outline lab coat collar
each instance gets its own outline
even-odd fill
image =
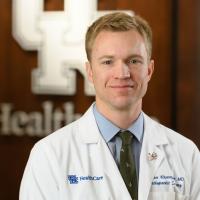
[[[101,136],[100,135],[97,124],[96,123],[95,118],[93,112],[93,103],[81,118],[80,117],[78,128],[78,133],[80,133],[81,138],[82,142],[87,144],[94,143],[98,143],[99,140]]]
[[[98,143],[99,140],[101,136],[100,135],[99,131],[93,112],[93,105],[94,105],[93,103],[81,118],[80,117],[79,123],[80,123],[78,127],[79,127],[78,133],[79,132],[81,136],[81,140],[85,143]],[[159,133],[158,128],[158,123],[157,123],[151,119],[144,113],[143,112],[144,118],[144,132],[145,136],[143,136],[147,139],[148,137],[148,143],[150,140],[150,143],[152,146],[163,145],[168,143],[168,141],[166,137],[161,130]],[[159,124],[159,126],[163,126],[161,125]]]
[[[144,135],[141,153],[140,158],[140,164],[139,185],[139,190],[138,194],[140,194],[139,199],[145,200],[149,198],[148,197],[153,179],[158,168],[162,162],[165,158],[162,148],[163,145],[168,145],[168,141],[166,136],[165,135],[162,130],[162,125],[156,122],[144,114]],[[156,157],[157,158],[152,159],[151,154],[155,153]]]
[[[155,144],[155,146],[168,144],[170,142],[167,139],[166,135],[163,133],[162,129],[163,125],[162,125],[157,122],[153,120],[148,116],[144,113],[143,112],[144,118],[144,136],[148,142],[154,146]]]

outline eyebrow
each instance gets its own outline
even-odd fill
[[[111,59],[115,57],[112,55],[104,55],[100,57],[99,56],[98,60],[107,59]]]
[[[133,54],[129,56],[128,55],[127,59],[134,58],[138,58],[143,59],[143,57],[141,55],[137,54]]]
[[[143,59],[143,57],[141,55],[137,54],[132,54],[128,56],[127,56],[126,60],[129,59],[134,58],[138,58]],[[98,60],[107,59],[112,59],[116,56],[110,55],[102,55],[104,56],[100,56],[98,59]]]

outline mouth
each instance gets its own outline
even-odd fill
[[[124,96],[125,95],[126,96],[130,94],[131,93],[132,93],[134,86],[132,85],[114,85],[110,86],[110,87],[113,92]]]
[[[120,89],[133,88],[133,85],[112,85],[109,87],[116,89]]]

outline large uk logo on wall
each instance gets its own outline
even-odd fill
[[[64,0],[64,11],[44,11],[44,1],[40,0],[13,0],[13,36],[24,50],[38,50],[38,65],[36,69],[32,71],[32,91],[37,94],[50,94],[73,95],[76,93],[76,74],[75,70],[78,70],[84,76],[84,90],[86,95],[94,95],[94,90],[92,85],[87,81],[85,69],[84,64],[85,66],[86,56],[84,46],[84,41],[85,33],[89,24],[98,17],[112,11],[97,11],[97,0]],[[133,13],[130,11],[126,11],[124,12]]]
[[[44,0],[12,0],[12,26],[13,36],[21,47],[26,51],[34,50],[38,52],[38,63],[36,67],[32,72],[32,90],[35,94],[72,95],[76,94],[76,71],[78,70],[84,79],[84,89],[85,95],[94,95],[94,90],[87,80],[85,70],[85,66],[86,57],[84,45],[85,35],[87,28],[95,19],[109,12],[115,11],[97,11],[97,0],[64,0],[64,11],[44,11]],[[10,135],[23,136],[23,135],[44,137],[65,124],[68,124],[81,116],[81,113],[75,112],[75,103],[70,101],[63,102],[61,107],[55,107],[51,100],[47,100],[41,103],[41,110],[34,110],[30,112],[23,110],[17,110],[13,102],[0,103],[0,135]],[[130,11],[123,11],[132,14],[134,14]]]

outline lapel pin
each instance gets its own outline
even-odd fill
[[[157,157],[157,153],[153,152],[154,153],[148,153],[148,159],[149,161],[156,160],[158,156]]]

